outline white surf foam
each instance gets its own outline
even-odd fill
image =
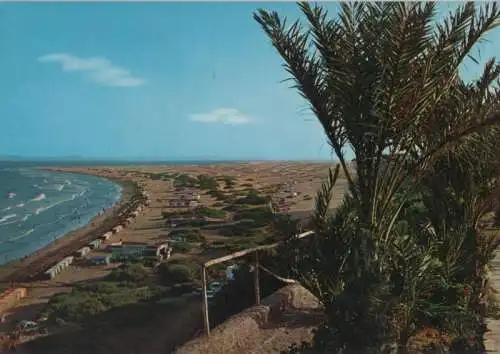
[[[10,214],[5,216],[4,215],[1,219],[0,217],[0,225],[4,224],[4,223],[10,219],[14,218],[18,215],[16,214]]]
[[[41,194],[31,200],[33,202],[40,201],[46,199],[46,195],[43,193],[41,193]]]

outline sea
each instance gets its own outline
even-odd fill
[[[114,206],[121,199],[122,187],[106,179],[88,175],[47,171],[40,168],[37,163],[17,162],[0,162],[0,265],[22,258],[33,253],[68,233],[89,223],[91,219],[100,214],[103,210]]]

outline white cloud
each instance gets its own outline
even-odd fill
[[[243,114],[236,109],[232,108],[219,108],[207,113],[192,114],[190,117],[190,120],[202,123],[216,123],[234,125],[247,124],[252,122],[251,118]]]
[[[82,72],[93,81],[99,84],[108,86],[129,87],[139,86],[145,83],[145,80],[134,76],[126,69],[115,65],[107,59],[95,57],[93,58],[83,58],[67,53],[52,53],[38,58],[39,61],[49,63],[59,63],[61,66],[63,71],[70,72]]]

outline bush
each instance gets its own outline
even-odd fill
[[[244,210],[246,210],[249,208],[245,205],[243,204],[232,204],[225,207],[221,209],[228,212],[236,212]]]
[[[267,198],[258,194],[260,192],[255,189],[251,188],[250,187],[247,191],[246,195],[242,198],[236,200],[235,203],[238,204],[242,204],[257,205],[266,204],[267,202]]]
[[[261,207],[252,209],[243,210],[236,213],[233,218],[235,221],[240,220],[247,219],[254,220],[254,226],[259,227],[264,226],[272,222],[274,218],[274,216],[270,210],[266,207]]]
[[[207,194],[219,201],[227,201],[228,199],[228,198],[225,193],[215,188],[207,192]]]
[[[148,277],[149,273],[148,269],[143,266],[142,264],[138,263],[124,263],[121,267],[117,269],[113,269],[113,271],[107,276],[107,280],[113,281],[138,282],[145,280]]]
[[[189,243],[185,242],[177,242],[172,245],[173,252],[178,253],[189,253],[192,249],[193,248]]]
[[[171,286],[176,284],[191,283],[195,280],[195,271],[191,265],[184,263],[165,262],[161,264],[158,268],[159,275],[161,280],[164,285]]]
[[[256,229],[255,231],[255,226],[251,223],[241,223],[237,224],[224,227],[218,230],[218,234],[222,236],[251,236],[255,235]]]
[[[139,288],[135,285],[131,286],[127,283],[98,282],[81,285],[75,288],[70,292],[66,293],[58,293],[51,297],[47,306],[45,313],[51,321],[56,321],[83,322],[87,320],[91,317],[110,309],[130,304],[143,300],[149,300],[150,294],[147,287],[141,287]]]
[[[205,175],[201,174],[203,175],[198,175],[198,185],[200,189],[217,189],[218,184],[215,178]]]
[[[176,176],[174,180],[174,186],[177,187],[196,187],[198,183],[198,179],[186,174],[182,174],[177,176]]]
[[[195,213],[199,216],[203,216],[213,218],[222,218],[226,216],[226,212],[222,210],[214,209],[203,206],[199,206],[195,208]]]
[[[183,233],[183,237],[184,236],[186,241],[189,242],[202,242],[200,243],[206,242],[206,238],[203,236],[199,230],[188,230]]]

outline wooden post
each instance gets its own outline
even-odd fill
[[[260,291],[259,272],[259,250],[255,251],[255,255],[254,274],[254,283],[255,295],[256,305],[260,305]]]
[[[208,336],[210,335],[210,328],[208,310],[207,286],[207,278],[206,269],[205,265],[202,265],[202,295],[202,299],[203,317],[205,334]]]

